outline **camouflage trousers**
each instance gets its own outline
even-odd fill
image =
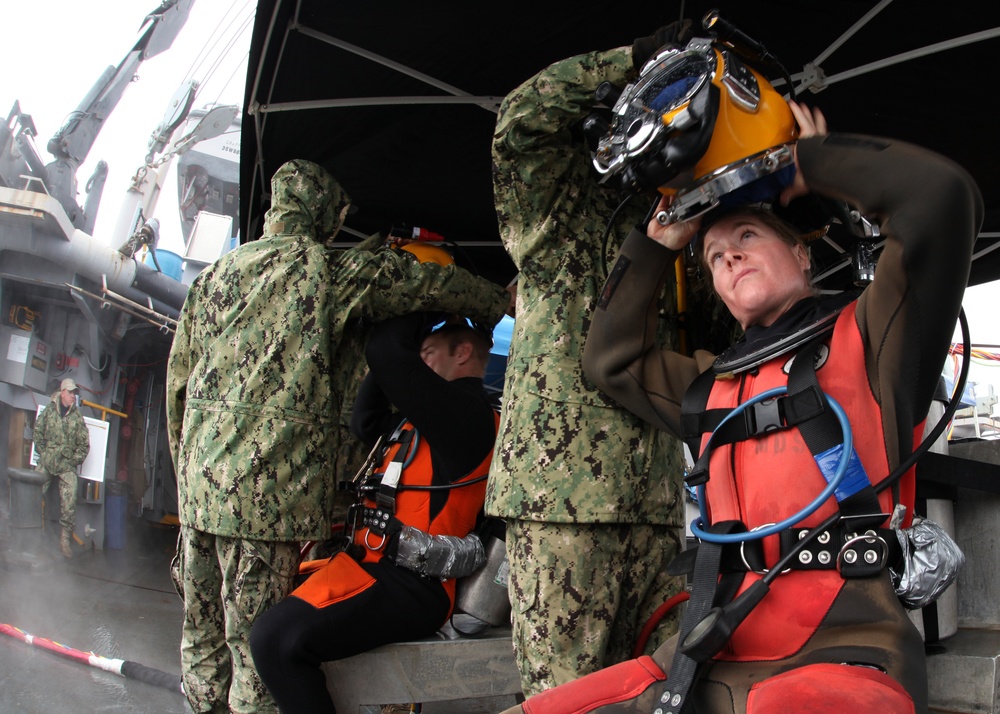
[[[659,606],[684,588],[683,579],[669,576],[665,566],[682,550],[681,529],[667,526],[614,524],[564,524],[513,520],[507,522],[506,543],[510,569],[508,588],[512,604],[513,643],[524,695],[529,696],[616,663],[630,659],[640,631]],[[646,644],[645,653],[649,653],[677,631],[679,617],[676,609],[663,619]]]
[[[72,534],[75,529],[75,516],[77,496],[77,475],[75,471],[69,471],[57,474],[46,473],[50,478],[43,484],[42,493],[44,498],[50,485],[54,480],[58,480],[59,485],[60,516],[59,521],[63,531],[68,531]]]
[[[277,712],[277,707],[254,669],[249,643],[251,627],[258,616],[293,591],[299,562],[299,544],[295,542],[268,542],[218,536],[182,526],[171,573],[184,605],[181,650],[182,684],[193,712]]]

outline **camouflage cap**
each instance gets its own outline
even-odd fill
[[[310,236],[319,242],[328,242],[337,234],[351,204],[351,199],[333,176],[321,166],[306,160],[297,159],[286,162],[278,169],[272,178],[271,207],[265,216],[264,235],[294,234]]]

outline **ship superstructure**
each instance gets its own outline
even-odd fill
[[[45,147],[52,158],[47,161],[36,145],[37,133],[31,115],[15,101],[0,129],[0,434],[0,459],[15,468],[29,468],[33,461],[31,432],[35,417],[63,378],[72,377],[81,388],[81,409],[98,441],[86,463],[78,496],[77,541],[90,547],[114,547],[126,518],[140,515],[153,521],[176,522],[176,485],[166,439],[164,399],[166,364],[177,318],[191,280],[207,264],[234,245],[236,218],[225,206],[237,206],[238,185],[224,184],[238,174],[238,106],[212,107],[192,111],[199,83],[191,81],[177,91],[151,138],[145,163],[139,167],[121,204],[118,225],[110,245],[92,236],[108,170],[103,161],[82,186],[75,176],[108,116],[116,107],[141,62],[168,49],[186,21],[194,0],[175,0],[161,5],[146,17],[135,44],[118,66],[109,66]],[[185,255],[156,250],[160,226],[154,210],[169,168],[179,157],[184,170],[178,172],[179,191],[187,196],[181,212]],[[236,137],[230,160],[198,161],[201,153],[188,153],[203,141],[226,145],[225,133]]]

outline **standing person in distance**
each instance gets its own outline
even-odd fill
[[[74,533],[79,469],[89,453],[89,432],[76,402],[79,389],[73,378],[62,379],[59,391],[53,394],[50,402],[40,414],[34,428],[33,438],[35,448],[39,456],[38,467],[50,477],[43,487],[43,496],[53,481],[58,480],[60,508],[60,550],[65,558],[72,558],[71,540]]]

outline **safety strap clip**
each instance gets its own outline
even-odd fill
[[[846,535],[846,540],[837,556],[836,565],[838,571],[844,579],[870,577],[882,571],[886,566],[889,552],[889,548],[885,540],[873,528],[861,533],[851,533]]]
[[[789,426],[784,417],[783,398],[777,397],[754,404],[744,412],[746,421],[747,434],[761,434],[785,428]]]

